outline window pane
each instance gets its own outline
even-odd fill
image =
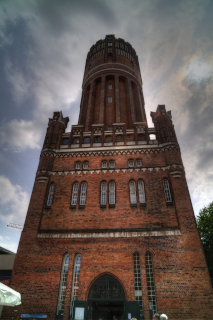
[[[81,162],[77,162],[76,165],[76,169],[80,169],[81,167]]]
[[[48,197],[47,204],[47,206],[51,206],[53,201],[55,186],[56,185],[52,183],[50,186]]]
[[[109,204],[115,204],[115,184],[112,180],[109,185]]]
[[[71,204],[74,205],[78,204],[77,203],[78,197],[78,183],[75,183],[73,186],[72,200]]]
[[[88,169],[88,162],[84,162],[83,165],[83,169]]]
[[[63,314],[64,306],[65,297],[66,291],[67,278],[69,262],[69,255],[66,255],[63,260],[61,275],[60,286],[58,301],[57,310],[57,314]]]
[[[140,258],[138,253],[134,253],[133,258],[134,282],[135,293],[135,297],[136,301],[138,301],[140,308],[140,316],[142,320],[143,318],[143,311],[142,294],[142,286],[141,279],[140,262]]]
[[[135,181],[131,180],[129,185],[130,187],[130,203],[133,204],[137,203],[136,192],[136,188]]]
[[[134,165],[134,161],[133,160],[129,160],[128,162],[128,166],[131,167],[135,166]]]
[[[152,309],[154,313],[157,313],[157,306],[155,290],[154,278],[153,269],[152,258],[151,253],[147,252],[145,258],[146,266],[146,270],[147,282],[148,292],[149,304]]]
[[[169,183],[167,179],[164,179],[163,182],[164,190],[165,198],[166,202],[172,202],[172,200],[170,190]]]
[[[144,184],[142,180],[139,180],[138,183],[139,200],[140,203],[144,203],[146,202],[145,197],[145,195]]]
[[[141,160],[137,159],[136,162],[136,166],[139,167],[141,166]]]
[[[81,188],[80,201],[80,205],[85,205],[86,201],[86,195],[87,185],[84,181],[84,183],[82,183]]]
[[[72,315],[74,310],[73,309],[74,305],[74,301],[78,299],[79,284],[80,268],[81,260],[81,256],[79,253],[75,258],[73,274],[72,290],[71,297],[71,318],[73,318]]]
[[[116,167],[115,166],[115,162],[114,161],[110,161],[109,163],[109,167],[112,168]]]
[[[107,161],[102,161],[102,168],[107,168]]]
[[[107,202],[107,184],[106,182],[102,182],[101,187],[101,204],[104,204],[104,206]]]

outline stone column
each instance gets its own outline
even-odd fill
[[[119,93],[119,79],[118,75],[115,75],[115,83],[114,81],[115,85],[115,109],[116,119],[116,123],[120,123],[121,122],[120,109]]]
[[[89,131],[90,128],[88,127],[92,124],[90,124],[91,113],[93,98],[92,100],[93,92],[94,80],[90,85],[89,100],[88,99],[87,113],[85,127],[85,131]]]
[[[129,105],[131,112],[131,116],[132,122],[131,127],[133,127],[133,123],[136,121],[135,118],[135,109],[133,95],[132,91],[131,80],[128,78],[127,82],[128,88]]]
[[[142,116],[142,120],[140,121],[146,121],[146,116],[144,106],[144,101],[141,96],[139,87],[138,86],[137,84],[137,90],[139,101],[140,108]]]
[[[105,107],[104,109],[105,95],[105,76],[102,76],[101,79],[101,87],[100,102],[99,120],[99,123],[102,124],[104,123],[104,111]]]

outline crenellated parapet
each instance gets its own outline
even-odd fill
[[[172,118],[171,111],[166,111],[165,105],[158,105],[156,112],[151,112],[150,114],[156,130],[157,141],[158,140],[160,144],[168,142],[178,142],[172,121]]]

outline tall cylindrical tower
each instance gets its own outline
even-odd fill
[[[104,130],[111,129],[113,123],[124,123],[127,129],[132,129],[134,122],[145,122],[146,118],[144,106],[144,99],[142,89],[142,82],[139,65],[138,58],[135,51],[129,43],[120,38],[116,39],[114,35],[107,35],[104,40],[99,40],[91,48],[87,56],[82,88],[82,95],[78,125],[85,125],[85,131],[90,131],[93,124],[104,124]]]

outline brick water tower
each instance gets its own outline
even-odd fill
[[[112,35],[107,35],[104,40],[100,40],[92,46],[87,56],[82,88],[82,95],[78,125],[72,125],[71,132],[65,132],[69,119],[63,117],[62,112],[55,112],[49,122],[36,176],[29,207],[16,258],[10,286],[22,294],[22,304],[14,309],[3,308],[3,320],[17,317],[34,319],[39,318],[71,320],[108,320],[115,319],[122,320],[134,317],[139,320],[152,319],[153,312],[166,313],[170,320],[183,319],[210,319],[213,308],[211,283],[191,203],[179,146],[172,121],[171,112],[166,110],[165,105],[158,105],[156,112],[150,113],[155,127],[147,127],[141,76],[137,54],[129,43]]]

